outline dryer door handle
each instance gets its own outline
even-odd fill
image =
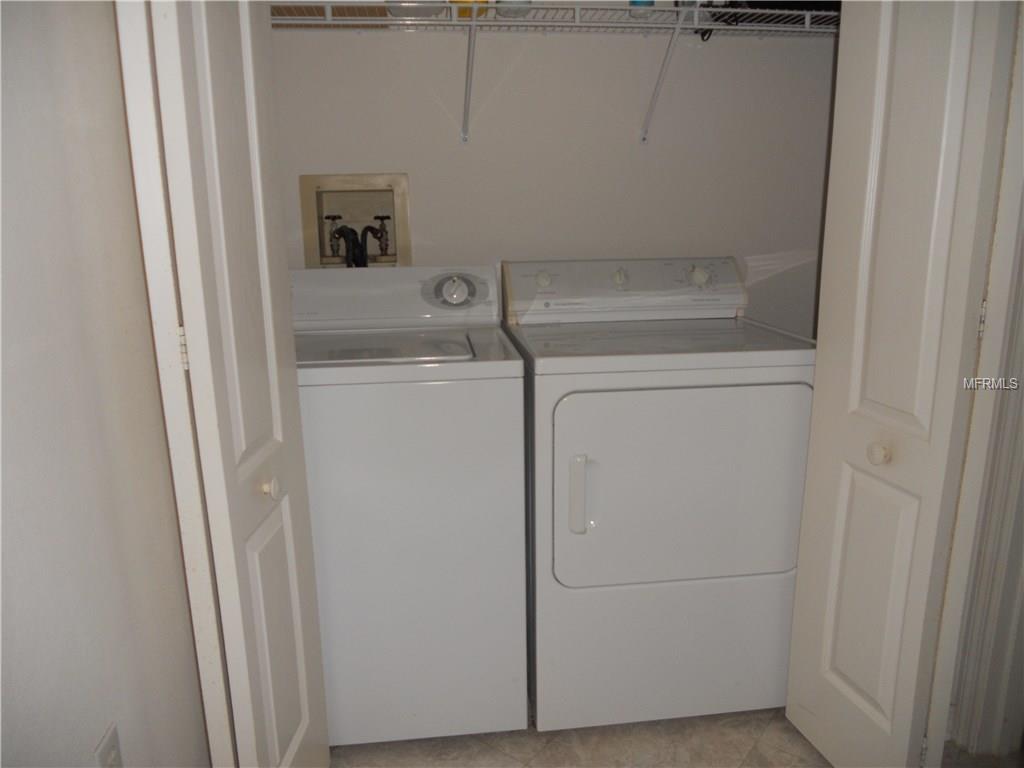
[[[569,471],[569,494],[568,525],[571,532],[575,534],[583,534],[587,533],[586,510],[586,466],[588,458],[586,454],[576,454],[571,457]]]

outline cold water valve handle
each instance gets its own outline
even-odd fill
[[[387,223],[392,217],[389,215],[378,215],[373,218],[378,222],[377,229],[379,234],[376,238],[378,242],[381,254],[386,256],[389,252],[390,243],[389,240],[389,233]]]

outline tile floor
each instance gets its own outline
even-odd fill
[[[534,768],[675,766],[680,768],[757,766],[762,768],[823,767],[830,765],[785,718],[781,709],[539,733],[534,730],[339,747],[332,748],[332,768],[424,768],[428,766]]]

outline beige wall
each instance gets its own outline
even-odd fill
[[[753,254],[818,248],[824,185],[834,40],[827,39],[713,37],[707,44],[688,34],[681,37],[656,111],[649,146],[640,145],[639,132],[667,39],[629,35],[481,34],[478,42],[469,144],[459,143],[466,41],[459,33],[356,32],[333,30],[274,30],[277,144],[286,190],[285,221],[292,267],[303,265],[297,177],[306,173],[409,172],[413,258],[419,264],[486,263],[508,258]]]
[[[93,752],[109,723],[117,722],[125,765],[200,765],[208,759],[146,299],[130,171],[112,4],[51,5],[2,3],[2,129],[3,543],[2,761],[4,765],[96,765]]]

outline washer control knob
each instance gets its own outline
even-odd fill
[[[711,279],[711,274],[704,268],[700,266],[694,266],[691,271],[690,275],[692,283],[699,288],[703,288],[707,286]]]
[[[624,268],[619,268],[613,273],[612,278],[613,281],[616,286],[623,286],[627,283],[629,278],[628,273]]]
[[[460,276],[454,275],[447,279],[444,283],[441,291],[443,299],[446,303],[455,306],[463,304],[469,297],[470,290],[466,281]]]
[[[552,281],[551,275],[546,271],[540,270],[536,275],[536,283],[538,287],[544,288],[550,286]]]

